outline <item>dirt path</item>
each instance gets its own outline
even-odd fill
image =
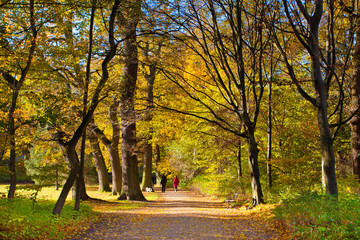
[[[278,239],[276,232],[266,228],[266,224],[261,219],[250,214],[242,214],[238,209],[228,208],[221,202],[204,197],[195,195],[195,193],[187,191],[179,191],[175,192],[171,189],[164,193],[159,193],[159,200],[149,203],[146,207],[134,210],[105,213],[103,221],[93,226],[82,236],[77,239],[180,239],[202,239],[206,240],[215,239]]]

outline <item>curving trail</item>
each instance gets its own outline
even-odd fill
[[[212,200],[206,197],[196,196],[194,192],[186,191],[179,191],[175,192],[171,189],[164,193],[157,191],[160,198],[156,201],[151,202],[141,209],[103,213],[103,220],[90,228],[78,239],[164,239],[201,239],[205,240],[218,239],[279,239],[279,232],[275,230],[271,230],[264,221],[252,214],[243,214],[238,209],[226,208],[223,202]]]

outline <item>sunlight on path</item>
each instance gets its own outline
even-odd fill
[[[202,239],[206,240],[213,239],[277,239],[276,233],[266,229],[266,224],[257,218],[242,214],[236,209],[227,209],[223,203],[205,197],[197,196],[193,192],[183,191],[175,192],[171,189],[164,193],[159,193],[159,200],[150,203],[145,207],[140,209],[106,213],[104,222],[100,223],[89,229],[87,234],[78,239]]]

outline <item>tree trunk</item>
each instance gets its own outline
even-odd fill
[[[8,198],[14,198],[15,194],[16,182],[16,154],[15,147],[16,149],[15,134],[15,124],[14,113],[16,106],[18,91],[17,92],[14,88],[13,92],[12,103],[10,108],[8,116],[9,116],[8,124],[8,128],[10,147],[9,170],[10,172],[10,185],[8,193]]]
[[[121,105],[121,111],[122,121],[121,120],[122,131],[122,191],[119,198],[121,200],[146,200],[143,195],[140,188],[139,182],[137,161],[137,157],[134,151],[136,147],[136,135],[135,112],[133,99],[129,99],[126,101],[122,98]]]
[[[108,172],[106,166],[101,149],[99,145],[99,142],[97,137],[92,131],[88,131],[88,136],[90,144],[92,149],[92,153],[94,158],[97,171],[99,186],[98,190],[101,192],[103,191],[106,192],[110,192],[111,190],[108,178]]]
[[[241,154],[241,150],[242,144],[240,140],[239,141],[238,151],[237,155],[238,171],[238,180],[240,183],[243,174],[242,173],[242,167]]]
[[[91,131],[97,135],[97,136],[102,142],[106,147],[109,153],[111,166],[112,170],[112,194],[115,195],[120,194],[122,186],[122,171],[119,152],[120,134],[120,126],[117,115],[118,114],[119,100],[115,99],[114,100],[109,109],[109,117],[112,127],[113,132],[111,141],[105,135],[95,124],[93,118],[91,124]]]
[[[147,187],[153,189],[152,184],[152,145],[147,140],[144,147],[144,159],[143,163],[144,165],[143,169],[142,188],[141,186],[142,191],[145,191]]]
[[[119,101],[115,98],[114,101],[112,105],[110,106],[109,111],[109,117],[112,125],[113,133],[112,139],[110,143],[106,145],[108,149],[110,155],[110,159],[112,168],[112,195],[116,195],[121,193],[122,183],[122,172],[119,152],[120,134],[120,125],[118,119],[118,115]]]
[[[151,126],[148,127],[148,129],[147,138],[145,143],[144,150],[144,162],[143,175],[142,190],[145,191],[147,187],[148,188],[152,188],[152,155],[153,157],[152,150],[152,142],[151,144],[152,138],[153,130]],[[156,64],[154,61],[149,67],[149,73],[144,75],[147,82],[147,109],[145,113],[144,121],[148,122],[148,125],[150,125],[153,115],[152,117],[153,112],[152,111],[154,106],[153,105],[153,88],[156,75]],[[145,54],[148,55],[148,53]]]
[[[260,181],[260,174],[258,164],[258,155],[259,149],[258,151],[257,145],[254,134],[254,133],[255,132],[250,129],[248,133],[249,134],[248,145],[248,155],[249,153],[248,159],[250,170],[253,199],[252,207],[261,204],[259,203],[264,203],[263,196],[263,194]]]
[[[80,208],[80,200],[84,201],[89,199],[90,197],[87,195],[85,182],[84,180],[84,176],[80,177],[79,172],[78,173],[78,174],[76,178],[75,179],[74,184],[72,188],[72,197],[75,201],[74,211],[75,210],[77,210],[77,212]],[[79,170],[80,172],[80,161],[79,163]]]
[[[360,47],[360,18],[359,15],[356,19],[356,38],[355,36],[356,42],[354,47],[353,56],[354,74],[351,83],[351,105],[352,111],[357,111],[353,118],[352,118],[350,122],[351,128],[351,141],[353,170],[353,174],[360,182],[360,111],[358,110],[360,106]]]
[[[337,195],[338,193],[336,176],[335,171],[335,156],[333,150],[333,142],[332,137],[330,131],[327,115],[327,106],[323,106],[327,103],[325,102],[322,106],[318,108],[318,122],[320,131],[320,135],[322,162],[322,181],[326,191],[326,193],[333,195]]]
[[[109,149],[110,159],[111,164],[112,168],[112,195],[116,195],[121,193],[122,185],[122,168],[120,162],[120,158],[119,154],[118,145],[111,145]]]
[[[138,200],[142,201],[146,200],[143,195],[140,188],[139,182],[137,161],[137,157],[134,152],[136,145],[136,127],[135,123],[134,118],[127,120],[126,118],[122,117],[122,168],[123,176],[122,180],[123,184],[122,187],[122,191],[120,195],[119,200]],[[125,112],[134,112],[134,108],[132,111],[128,109],[129,105],[126,103],[127,110],[124,110],[125,106],[121,106],[123,116]]]
[[[61,146],[64,155],[68,160],[70,164],[70,172],[66,182],[64,186],[52,212],[52,214],[56,215],[60,215],[64,205],[69,192],[74,184],[75,181],[78,174],[79,168],[79,162],[76,155],[75,146]]]
[[[160,172],[158,170],[158,165],[160,161],[161,157],[160,152],[160,147],[157,143],[155,146],[155,158],[154,165],[156,177],[156,182],[158,182],[160,178]]]
[[[122,163],[123,181],[122,190],[119,199],[138,200],[146,200],[141,191],[139,183],[137,160],[137,157],[135,152],[136,146],[136,114],[134,104],[134,98],[137,80],[138,64],[138,55],[136,31],[139,15],[141,1],[134,1],[131,9],[127,9],[129,17],[131,15],[130,19],[120,16],[120,24],[124,27],[123,31],[124,45],[124,63],[123,74],[120,88],[121,98],[120,102],[121,120],[122,142]]]
[[[310,38],[309,45],[312,52],[311,57],[311,68],[312,78],[316,92],[316,101],[318,122],[320,134],[321,153],[322,159],[322,181],[324,186],[327,193],[333,195],[337,195],[338,193],[336,177],[335,170],[335,156],[333,150],[333,142],[330,130],[327,113],[327,107],[328,90],[325,82],[322,75],[321,66],[320,52],[318,40],[318,33],[319,29],[317,24],[310,24]],[[320,12],[317,13],[319,14],[318,18],[322,18]]]
[[[272,187],[272,167],[271,163],[272,153],[272,84],[270,80],[268,87],[268,93],[269,97],[268,102],[268,137],[267,156],[267,185],[270,187]]]
[[[331,195],[337,195],[338,193],[335,169],[335,158],[333,150],[333,141],[329,126],[329,120],[327,114],[327,104],[329,89],[333,75],[334,75],[332,69],[327,69],[323,72],[322,70],[323,66],[328,66],[332,68],[335,64],[335,53],[331,52],[330,42],[335,40],[331,37],[328,42],[329,46],[327,54],[327,59],[334,59],[322,65],[322,56],[325,55],[321,53],[319,41],[319,33],[321,20],[323,13],[323,8],[324,2],[321,0],[313,2],[314,8],[311,14],[307,12],[307,8],[304,6],[302,1],[295,1],[301,13],[306,20],[309,28],[308,34],[307,36],[303,36],[299,31],[296,25],[293,21],[289,9],[289,3],[285,0],[283,0],[286,14],[295,34],[302,44],[307,50],[311,58],[311,78],[315,91],[315,98],[308,94],[301,86],[299,82],[296,78],[292,68],[289,68],[290,64],[287,62],[289,72],[291,72],[290,76],[297,87],[298,91],[304,98],[312,103],[317,108],[318,128],[319,126],[322,161],[322,181],[327,193]],[[330,0],[330,14],[333,16],[334,2]],[[332,16],[331,16],[329,24],[333,24]],[[307,39],[304,41],[304,37]]]

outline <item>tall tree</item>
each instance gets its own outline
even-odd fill
[[[152,188],[152,159],[153,153],[152,142],[152,133],[153,131],[150,125],[148,130],[144,145],[143,177],[141,189],[144,191],[148,188]],[[152,119],[152,110],[154,106],[153,101],[153,91],[154,83],[156,75],[156,64],[155,62],[149,65],[149,73],[145,73],[145,78],[147,82],[147,107],[144,120],[149,123]]]
[[[172,37],[181,41],[188,49],[193,51],[196,64],[195,70],[202,66],[206,69],[199,76],[191,70],[176,73],[164,70],[164,74],[186,92],[187,95],[205,108],[198,111],[187,111],[184,113],[206,120],[215,125],[238,136],[246,139],[248,144],[248,160],[253,197],[253,207],[264,202],[262,189],[260,181],[260,174],[258,162],[258,150],[255,132],[264,90],[263,69],[265,42],[269,34],[263,28],[263,22],[265,7],[264,1],[257,1],[250,3],[239,0],[225,2],[217,1],[188,1],[188,5],[178,17],[174,13],[170,16],[178,25],[182,29],[181,33]],[[177,65],[176,68],[183,69]]]
[[[144,64],[144,74],[147,85],[146,86],[146,107],[143,120],[146,124],[147,131],[145,134],[144,150],[143,171],[143,177],[141,189],[144,191],[148,188],[152,188],[152,171],[153,149],[152,145],[153,133],[153,127],[151,126],[151,122],[153,118],[154,110],[154,85],[156,77],[158,70],[157,68],[161,53],[162,41],[153,43],[146,42],[142,48],[144,55],[143,66]]]
[[[136,34],[137,26],[141,13],[141,0],[134,1],[123,1],[122,12],[118,14],[118,19],[120,24],[122,36],[124,40],[124,47],[123,51],[124,57],[124,64],[122,77],[119,92],[120,90],[121,133],[122,131],[122,191],[118,199],[139,200],[146,200],[141,191],[139,183],[136,149],[136,117],[134,97],[136,87],[138,71],[138,59],[137,36]]]
[[[90,80],[92,55],[93,47],[93,33],[94,25],[95,11],[97,3],[97,0],[93,0],[92,3],[89,31],[89,43],[87,60],[85,76],[83,86],[83,102],[82,119],[84,120],[86,116],[88,100],[89,88]],[[86,189],[84,179],[85,150],[86,138],[87,133],[85,129],[82,134],[81,149],[80,157],[79,170],[76,187],[76,196],[74,209],[78,211],[80,208],[80,200],[83,200],[87,198]]]
[[[25,35],[23,36],[25,40],[23,48],[28,50],[26,57],[20,56],[20,59],[22,59],[19,64],[16,64],[14,69],[0,69],[0,72],[3,78],[8,84],[12,91],[12,97],[10,106],[8,112],[8,136],[10,148],[9,170],[10,172],[10,186],[8,194],[8,198],[14,198],[16,185],[16,139],[15,112],[17,108],[17,102],[19,97],[20,91],[26,79],[32,63],[35,52],[37,42],[36,41],[39,29],[36,24],[35,11],[35,7],[34,0],[29,0],[28,7],[28,12],[25,13],[28,18],[29,25],[25,24],[20,27]],[[15,76],[17,72],[20,72],[20,77],[18,80]],[[7,42],[10,44],[12,43],[16,44],[16,40]],[[15,18],[13,23],[17,23]],[[13,49],[17,48],[15,45]],[[11,51],[10,48],[6,50]]]
[[[97,106],[100,100],[100,95],[103,88],[105,84],[109,78],[108,65],[113,58],[115,57],[118,44],[115,41],[114,33],[116,14],[117,16],[120,0],[114,0],[111,10],[108,26],[108,34],[109,48],[107,51],[105,58],[102,63],[102,74],[101,78],[98,83],[95,90],[89,107],[86,115],[82,121],[80,125],[76,130],[70,140],[64,140],[64,132],[59,132],[54,136],[62,147],[64,155],[69,161],[71,166],[69,176],[64,186],[57,202],[54,208],[52,213],[55,215],[60,215],[65,202],[67,196],[70,190],[73,185],[79,170],[79,162],[76,151],[76,146],[78,142],[90,121]]]
[[[335,60],[334,39],[331,31],[328,36],[327,43],[326,53],[322,52],[319,40],[319,35],[321,20],[324,13],[324,2],[321,0],[312,1],[306,4],[299,0],[291,1],[291,6],[288,1],[283,0],[284,9],[290,25],[298,40],[306,50],[310,57],[310,63],[311,81],[313,84],[313,89],[315,93],[314,97],[310,94],[302,87],[299,79],[293,66],[290,62],[288,56],[283,47],[278,44],[286,63],[289,74],[299,93],[307,100],[317,108],[317,117],[320,134],[320,139],[322,162],[322,181],[327,193],[333,195],[338,195],[337,180],[335,170],[335,159],[333,147],[333,138],[330,129],[328,110],[328,104],[329,90],[334,76],[335,68]],[[328,26],[333,30],[334,22],[334,1],[329,1],[328,10],[329,17],[327,21]],[[323,64],[326,70],[322,71]]]

